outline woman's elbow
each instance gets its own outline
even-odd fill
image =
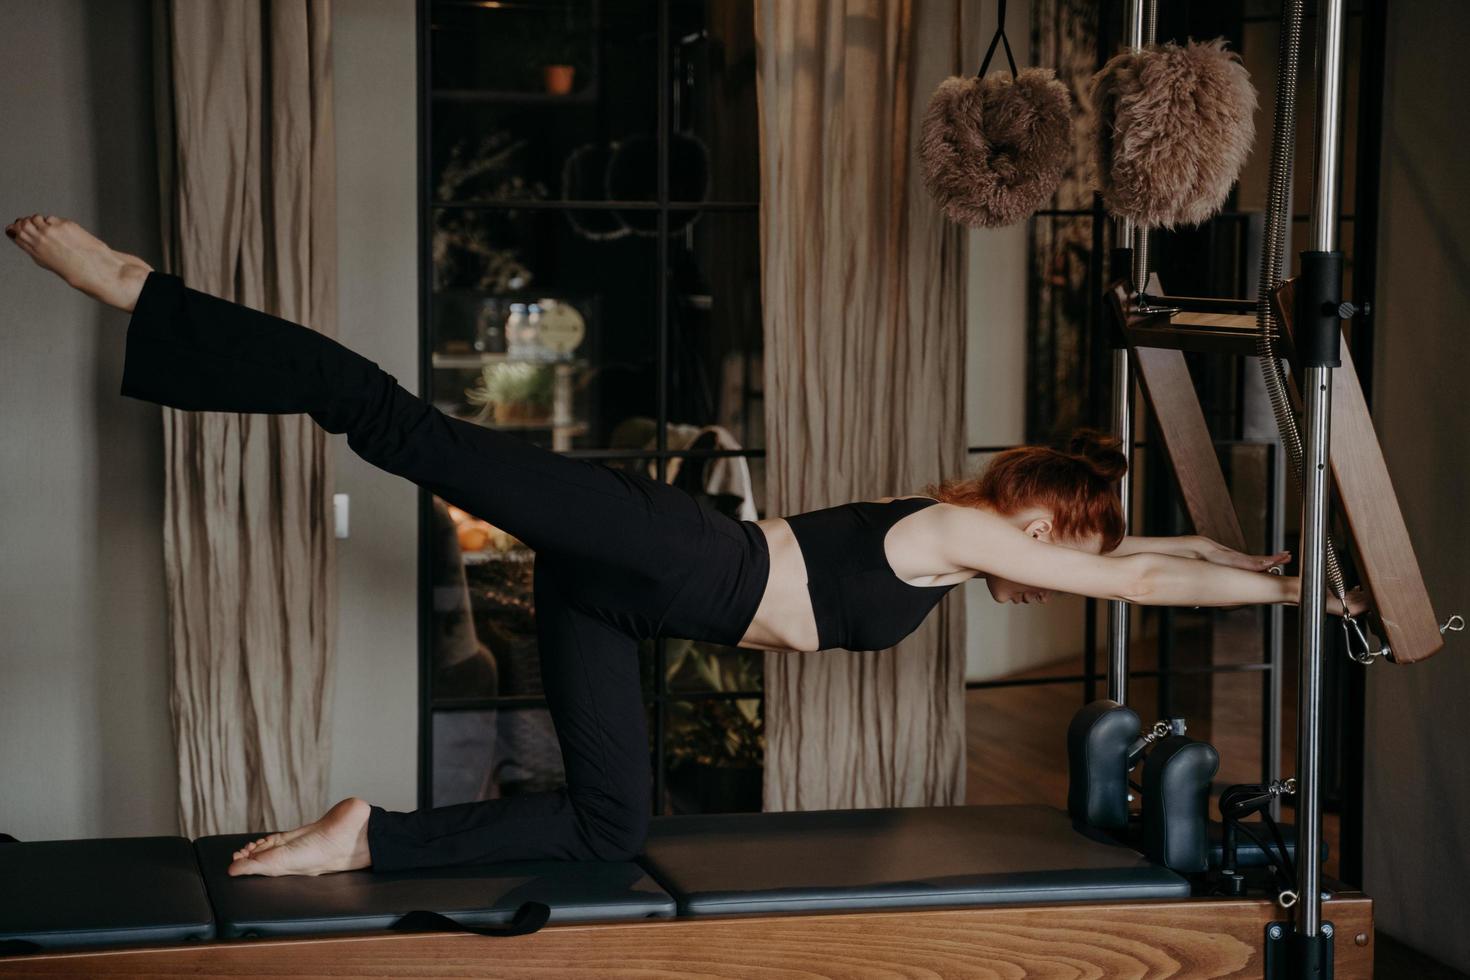
[[[1117,597],[1130,603],[1146,605],[1153,602],[1158,593],[1160,569],[1159,563],[1154,556],[1147,554],[1135,554],[1120,559],[1126,566],[1119,580]]]

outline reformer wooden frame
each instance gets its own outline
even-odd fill
[[[1109,308],[1116,326],[1134,354],[1143,390],[1150,403],[1187,510],[1196,530],[1235,548],[1243,547],[1239,524],[1183,356],[1184,351],[1255,356],[1257,331],[1255,316],[1226,313],[1179,313],[1140,311],[1132,288],[1121,280],[1109,290]],[[1444,644],[1347,345],[1343,344],[1341,367],[1333,371],[1333,422],[1330,433],[1332,474],[1339,504],[1351,534],[1356,564],[1380,621],[1394,663],[1413,663],[1430,657]],[[1292,342],[1294,280],[1289,280],[1270,298],[1281,330],[1278,349],[1293,362],[1291,395],[1298,401],[1299,371]],[[1169,297],[1158,297],[1159,304],[1167,306]]]
[[[520,938],[486,938],[464,933],[376,933],[305,939],[246,940],[107,951],[39,954],[0,960],[0,977],[419,977],[565,978],[648,977],[747,977],[778,968],[810,978],[892,977],[920,972],[948,978],[1014,976],[1055,977],[1078,975],[1211,978],[1263,976],[1267,929],[1289,915],[1267,899],[1205,898],[1173,901],[649,920],[608,924],[554,925]],[[1357,892],[1341,892],[1323,904],[1324,920],[1335,926],[1335,978],[1365,980],[1373,975],[1373,912],[1371,900]]]

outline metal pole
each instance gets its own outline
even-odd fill
[[[1130,350],[1125,346],[1114,349],[1112,365],[1112,432],[1121,442],[1121,449],[1128,462],[1128,471],[1120,481],[1119,494],[1126,532],[1130,523],[1132,498],[1133,430],[1132,402],[1133,380]],[[1127,704],[1130,620],[1128,603],[1113,599],[1108,605],[1108,631],[1109,649],[1108,698],[1121,704]],[[1125,219],[1117,223],[1117,240],[1132,251],[1135,290],[1142,295],[1147,282],[1146,231],[1136,228],[1133,222]],[[1128,0],[1125,12],[1124,45],[1131,48],[1141,48],[1145,41],[1145,10],[1153,8],[1153,0]]]
[[[1129,222],[1127,227],[1129,245],[1133,251],[1134,261],[1133,266],[1135,290],[1141,295],[1146,292],[1150,271],[1149,239],[1147,229],[1138,227]],[[1130,10],[1130,45],[1136,49],[1155,43],[1157,27],[1157,0],[1143,0],[1137,5],[1140,9],[1137,15]]]
[[[1142,47],[1145,27],[1145,7],[1144,0],[1128,0],[1125,12],[1124,44],[1128,47],[1136,49]]]
[[[1318,9],[1318,108],[1315,137],[1315,165],[1312,220],[1312,248],[1322,252],[1336,251],[1338,237],[1339,177],[1342,57],[1344,37],[1344,13],[1342,0],[1322,0]]]
[[[1270,641],[1267,653],[1271,665],[1267,687],[1265,707],[1269,733],[1265,747],[1267,762],[1263,770],[1267,781],[1282,779],[1282,752],[1284,677],[1285,664],[1284,609],[1278,604],[1268,607],[1267,614]],[[1271,447],[1271,462],[1270,547],[1273,554],[1285,550],[1287,455],[1279,439]],[[1272,818],[1279,821],[1281,817],[1281,798],[1273,795],[1269,811]]]
[[[1112,431],[1121,441],[1121,448],[1128,461],[1128,470],[1119,482],[1119,495],[1126,533],[1131,512],[1132,442],[1132,376],[1130,350],[1124,345],[1113,351],[1112,374],[1113,408]],[[1109,667],[1108,698],[1120,704],[1127,704],[1129,657],[1129,604],[1120,600],[1110,600],[1108,606]]]
[[[1331,367],[1311,367],[1306,370],[1306,428],[1307,450],[1304,456],[1303,545],[1300,610],[1299,725],[1297,758],[1298,856],[1299,932],[1314,937],[1320,922],[1320,866],[1317,858],[1321,839],[1319,762],[1321,743],[1321,726],[1324,577],[1324,540],[1327,503],[1327,462],[1330,433]]]
[[[1321,871],[1318,859],[1321,837],[1321,776],[1320,769],[1325,571],[1332,372],[1339,359],[1340,325],[1335,312],[1341,297],[1341,256],[1337,252],[1339,135],[1344,14],[1343,0],[1321,0],[1318,6],[1318,77],[1311,251],[1302,254],[1303,301],[1298,304],[1297,323],[1308,331],[1303,349],[1306,446],[1303,462],[1302,560],[1300,610],[1299,725],[1297,755],[1298,898],[1296,924],[1303,956],[1317,958],[1321,955],[1317,939],[1321,925]]]

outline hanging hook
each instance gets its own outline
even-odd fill
[[[1017,76],[1017,66],[1007,37],[1005,33],[1006,9],[1006,0],[999,0],[998,7],[998,25],[996,33],[989,46],[976,77],[983,78],[989,66],[998,44],[1003,44],[1006,56],[1013,79]]]

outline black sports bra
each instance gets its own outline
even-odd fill
[[[903,582],[892,569],[882,545],[889,529],[902,518],[939,501],[932,498],[901,498],[884,503],[859,501],[785,517],[797,541],[806,564],[810,596],[817,628],[819,649],[879,650],[889,648],[914,631],[955,583],[939,586],[916,586]]]

